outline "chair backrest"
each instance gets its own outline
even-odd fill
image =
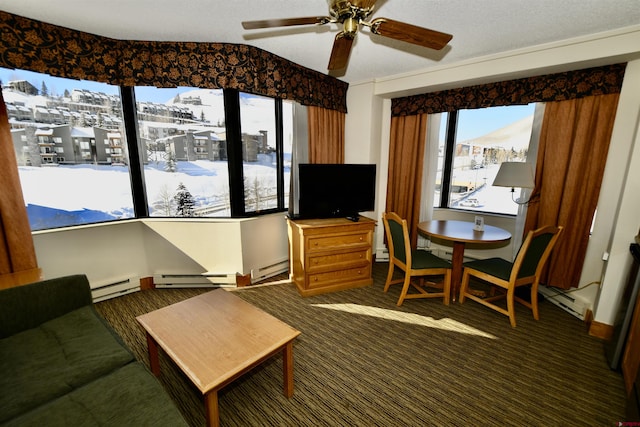
[[[539,277],[546,262],[563,229],[563,226],[545,226],[529,232],[522,244],[514,261],[510,279],[511,281],[522,278],[534,276]]]
[[[387,241],[389,248],[390,259],[396,259],[406,265],[410,268],[411,264],[411,253],[407,222],[394,212],[385,212],[383,215],[383,221],[387,237]]]

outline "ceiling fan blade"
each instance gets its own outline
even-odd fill
[[[288,18],[284,19],[272,19],[252,21],[246,21],[242,22],[243,29],[254,29],[278,27],[288,26],[307,25],[316,24],[321,25],[330,22],[331,18],[324,16],[317,16],[313,17]]]
[[[393,20],[386,18],[378,18],[371,21],[370,26],[372,32],[379,35],[418,45],[437,50],[444,48],[452,38],[452,35],[398,21]]]
[[[348,62],[353,42],[353,37],[348,36],[341,32],[336,35],[331,54],[328,66],[328,70],[339,70],[345,68]]]

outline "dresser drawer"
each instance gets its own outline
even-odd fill
[[[335,253],[324,255],[309,256],[308,268],[308,272],[317,272],[315,271],[329,268],[334,270],[343,268],[349,268],[352,266],[357,266],[369,263],[371,258],[371,252],[368,247],[365,249],[341,253]]]
[[[370,280],[371,276],[371,263],[360,267],[326,272],[322,273],[310,274],[308,276],[308,288],[317,288],[327,286],[337,282],[353,282]]]
[[[370,236],[371,234],[367,232],[363,232],[361,233],[335,235],[315,236],[310,236],[307,241],[307,250],[310,251],[331,249],[331,250],[343,248],[356,247],[360,245],[366,245],[367,247],[371,246]]]

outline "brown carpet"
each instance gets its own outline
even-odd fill
[[[282,359],[277,355],[220,392],[220,418],[222,426],[522,426],[609,426],[624,420],[625,398],[622,376],[608,368],[600,340],[589,336],[584,323],[548,302],[540,303],[540,321],[535,321],[525,306],[517,306],[517,328],[511,328],[507,317],[471,301],[444,306],[440,299],[406,300],[402,307],[395,306],[400,291],[397,286],[385,294],[383,288],[387,263],[375,263],[374,286],[305,298],[299,296],[294,285],[288,283],[239,289],[236,294],[303,332],[294,343],[295,373],[295,394],[290,400],[282,394]],[[135,320],[135,316],[207,291],[202,289],[159,290],[131,294],[96,304],[97,308],[114,327],[141,361],[148,363],[144,333]],[[161,381],[192,426],[204,425],[204,409],[201,395],[161,352]]]

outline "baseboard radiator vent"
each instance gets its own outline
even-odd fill
[[[581,299],[577,298],[568,293],[556,288],[540,285],[537,292],[542,295],[545,299],[576,317],[584,321],[584,317],[587,307],[587,303]]]
[[[386,248],[382,249],[378,249],[376,252],[375,261],[378,262],[388,262],[390,258],[389,250]],[[421,250],[428,251],[426,252],[434,253],[433,249],[425,247],[420,247],[417,249]]]
[[[276,262],[266,266],[251,270],[251,279],[252,283],[260,281],[279,274],[287,272],[289,268],[289,262],[288,257],[284,259]]]
[[[214,288],[223,287],[236,287],[236,273],[209,273],[208,272],[191,274],[187,273],[174,273],[154,274],[153,279],[156,288],[180,288],[203,287],[210,287]]]
[[[388,262],[389,260],[389,252],[387,248],[383,248],[385,249],[378,249],[376,252],[375,262]]]
[[[452,259],[453,253],[451,249],[443,249],[439,248],[432,251],[433,253],[443,259],[445,259],[451,261]],[[470,256],[465,253],[463,258],[463,262],[467,262],[474,261],[479,259],[481,259],[476,257]]]
[[[95,285],[92,284],[91,292],[92,294],[93,302],[97,302],[120,296],[140,290],[140,277],[128,277],[116,280],[112,280]]]

